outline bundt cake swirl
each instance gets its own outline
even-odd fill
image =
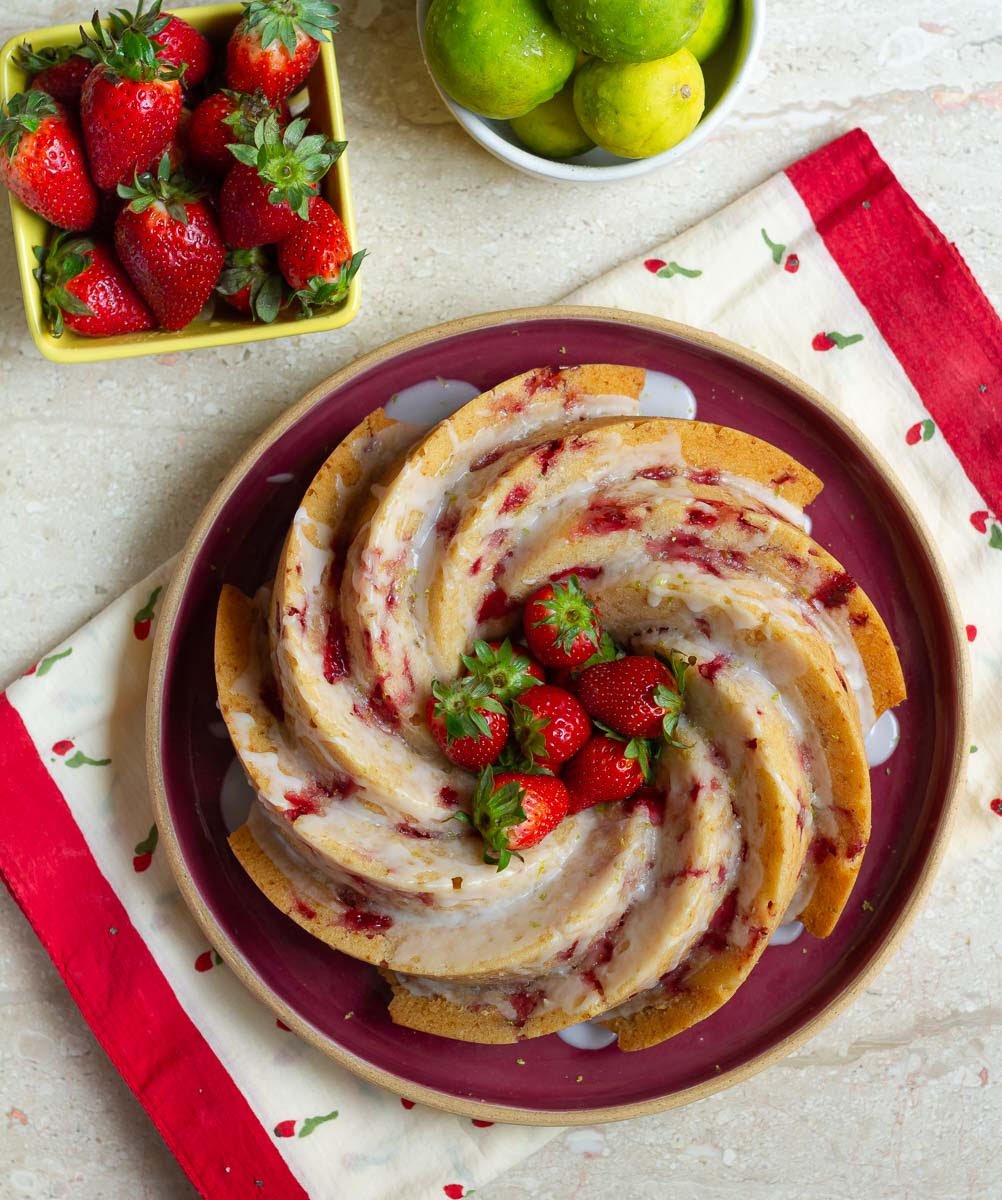
[[[230,843],[252,880],[291,918],[332,947],[379,967],[392,987],[391,1017],[413,1028],[477,1042],[510,1042],[597,1018],[614,1030],[624,1050],[654,1045],[708,1015],[734,994],[788,913],[818,937],[831,933],[852,889],[870,833],[870,791],[864,737],[878,715],[905,698],[903,677],[887,628],[861,588],[808,532],[803,510],[821,491],[821,481],[783,451],[743,432],[706,423],[641,415],[645,370],[613,364],[530,371],[481,395],[427,431],[374,411],[330,454],[304,496],[287,535],[273,585],[250,599],[227,585],[219,598],[215,665],[221,710],[258,802]],[[666,746],[654,761],[653,793],[575,813],[503,871],[486,862],[476,831],[451,817],[468,808],[476,778],[443,756],[424,719],[433,680],[454,678],[475,639],[510,633],[526,598],[542,584],[575,575],[613,638],[631,654],[679,654],[690,663],[677,745]]]

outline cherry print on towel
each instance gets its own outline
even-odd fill
[[[466,1191],[463,1185],[456,1183],[451,1183],[443,1186],[443,1194],[451,1200],[462,1200],[473,1195],[474,1191]]]
[[[987,523],[990,513],[986,510],[978,510],[970,515],[970,523],[979,533],[984,534],[987,532]]]
[[[53,744],[51,749],[54,754],[61,757],[66,755],[73,748],[74,744],[72,740],[66,739],[62,739]]]
[[[72,646],[60,652],[48,656],[44,658],[33,668],[25,674],[33,674],[39,677],[45,676],[57,662],[68,657],[72,654]]]
[[[219,954],[213,950],[207,950],[199,954],[194,963],[195,970],[202,973],[209,971],[214,966],[221,965],[222,960]]]
[[[935,423],[929,418],[916,423],[909,428],[905,435],[905,440],[907,444],[911,446],[931,439],[935,432]]]
[[[1002,797],[995,797],[990,803],[990,810],[996,815],[1002,817]]]
[[[786,272],[794,274],[799,270],[800,262],[798,255],[794,253],[787,255],[784,264],[783,259],[786,249],[786,244],[775,242],[769,236],[764,227],[760,231],[763,240],[770,251],[773,261],[777,266],[782,264]]]
[[[977,630],[976,626],[972,624],[967,624],[965,630],[968,642],[974,642],[977,636]]]
[[[812,346],[815,351],[826,352],[834,348],[841,350],[863,340],[863,334],[845,335],[835,330],[818,332],[812,340]]]
[[[645,260],[644,267],[659,278],[670,278],[674,276],[682,276],[686,278],[697,278],[703,274],[701,269],[687,268],[673,261],[666,262],[660,259],[653,258]]]
[[[493,1127],[494,1122],[477,1119],[471,1119],[474,1127],[481,1128]]]
[[[134,617],[133,632],[137,640],[143,641],[148,638],[155,613],[156,602],[162,590],[162,586],[158,586],[151,593],[145,605],[137,611]]]
[[[302,1123],[297,1134],[296,1129],[297,1119],[290,1119],[284,1120],[275,1125],[273,1132],[276,1138],[290,1138],[294,1136],[301,1138],[309,1136],[321,1125],[337,1118],[339,1114],[336,1109],[329,1113],[307,1118]]]
[[[140,873],[146,871],[152,862],[152,857],[158,843],[158,830],[156,824],[153,823],[146,838],[136,844],[134,851],[133,868],[135,872]]]
[[[401,1097],[400,1102],[402,1106],[405,1110],[410,1110],[414,1108],[415,1102],[411,1100]]]

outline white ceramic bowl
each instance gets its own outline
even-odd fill
[[[626,179],[656,170],[679,158],[703,142],[723,123],[747,84],[751,68],[758,54],[764,33],[765,0],[738,0],[735,19],[724,43],[703,66],[706,88],[706,104],[703,116],[693,132],[671,149],[645,159],[627,159],[597,148],[570,160],[551,160],[532,153],[523,146],[512,131],[508,122],[483,117],[458,104],[442,90],[429,66],[429,73],[443,100],[465,131],[488,152],[518,170],[540,178],[574,182],[599,182]],[[424,22],[431,0],[417,0],[418,35],[424,57]]]

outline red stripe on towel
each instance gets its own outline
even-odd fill
[[[996,513],[1002,513],[1002,324],[957,250],[917,206],[891,172],[863,131],[856,129],[792,165],[786,173],[806,205],[827,248],[896,357],[975,488]]]
[[[39,757],[20,717],[5,695],[0,695],[0,860],[4,865],[4,882],[31,923],[101,1045],[150,1116],[195,1186],[211,1200],[240,1196],[271,1197],[275,1200],[308,1200],[306,1194],[219,1059],[184,1010],[106,878],[101,873],[68,806]]]

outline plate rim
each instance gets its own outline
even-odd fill
[[[962,625],[957,598],[939,552],[917,508],[880,452],[829,400],[792,373],[766,357],[714,333],[651,315],[606,307],[561,304],[500,310],[446,321],[391,340],[353,360],[317,384],[273,421],[236,460],[203,508],[177,558],[161,604],[152,649],[146,708],[145,741],[148,784],[155,818],[169,866],[188,909],[219,954],[245,987],[298,1035],[357,1076],[398,1095],[456,1115],[529,1126],[593,1125],[663,1112],[709,1096],[748,1079],[787,1056],[835,1020],[887,965],[924,904],[948,844],[965,778],[971,696],[970,663],[960,633]],[[726,356],[768,377],[819,410],[856,444],[898,502],[927,560],[949,619],[948,635],[958,667],[957,726],[939,825],[909,897],[885,936],[855,980],[842,986],[831,1000],[799,1028],[742,1064],[670,1095],[607,1107],[559,1110],[500,1105],[459,1097],[381,1069],[340,1045],[297,1014],[253,969],[213,916],[185,864],[167,801],[160,736],[170,646],[195,560],[220,511],[266,450],[327,396],[380,363],[425,345],[486,328],[529,321],[562,319],[604,321],[652,330]]]

